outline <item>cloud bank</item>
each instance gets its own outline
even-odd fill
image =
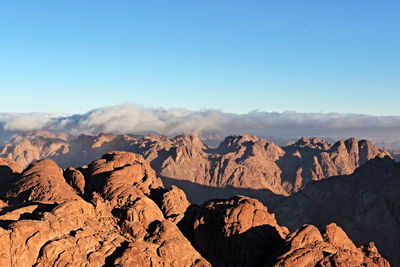
[[[83,114],[68,115],[41,113],[0,113],[0,138],[3,142],[14,134],[36,130],[47,130],[55,132],[64,132],[73,134],[105,132],[119,134],[131,133],[136,134],[161,134],[171,136],[181,134],[189,134],[193,133],[226,135],[238,133],[248,133],[261,136],[271,136],[283,138],[295,138],[303,136],[315,136],[337,138],[344,138],[351,137],[372,139],[379,142],[383,141],[394,142],[400,140],[400,116],[377,116],[357,114],[325,113],[272,112],[256,111],[244,114],[227,113],[217,110],[210,110],[192,111],[185,109],[148,108],[132,104],[95,109]]]

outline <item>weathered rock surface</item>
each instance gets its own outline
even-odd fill
[[[283,172],[282,178],[284,187],[290,192],[296,192],[312,181],[318,180],[337,175],[344,175],[353,173],[356,168],[364,164],[369,160],[377,156],[382,157],[390,154],[376,147],[369,140],[357,140],[353,138],[344,141],[342,140],[332,144],[317,138],[308,139],[303,137],[296,143],[292,145],[284,147],[285,151],[285,156],[280,159],[278,163]]]
[[[160,179],[142,156],[128,152],[115,151],[106,154],[86,167],[62,169],[50,159],[34,162],[19,175],[20,170],[9,161],[4,161],[9,171],[3,176],[11,175],[12,179],[5,179],[13,184],[4,194],[4,201],[0,203],[0,266],[178,266],[211,266],[209,262],[217,266],[273,266],[299,266],[299,262],[332,266],[349,266],[353,264],[371,266],[388,266],[372,243],[358,249],[339,227],[330,224],[321,234],[313,225],[289,234],[288,229],[278,224],[275,218],[260,201],[239,195],[230,199],[209,201],[201,206],[190,206],[183,191],[176,187],[165,189]]]
[[[206,149],[197,136],[182,136],[174,139],[173,149],[170,150],[170,155],[162,164],[160,170],[160,175],[180,180],[184,180],[199,184],[216,187],[225,187],[229,186],[239,188],[268,189],[277,194],[286,194],[286,190],[282,187],[280,176],[281,172],[275,162],[278,158],[284,154],[283,150],[277,146],[264,140],[248,135],[238,135],[226,138],[217,149]]]
[[[100,266],[107,255],[107,250],[103,251],[100,256],[103,261],[89,257],[89,253],[101,250],[99,243],[106,241],[105,238],[116,239],[119,235],[113,232],[107,224],[102,224],[96,218],[93,206],[82,200],[69,200],[61,204],[49,203],[33,203],[21,207],[15,206],[3,208],[1,212],[0,221],[2,224],[0,230],[0,240],[2,249],[1,254],[0,261],[0,266],[43,266],[47,266],[70,263],[74,265],[81,265],[88,264],[92,266]],[[20,213],[19,217],[10,218],[9,213]],[[107,241],[108,251],[114,246]]]
[[[10,205],[3,201],[0,208],[0,266],[164,266],[211,266],[208,262],[195,250],[173,222],[166,219],[172,210],[178,212],[182,216],[182,206],[174,207],[175,202],[170,199],[175,194],[183,194],[178,188],[169,190],[163,189],[161,181],[142,156],[127,152],[110,152],[85,168],[61,170],[52,160],[43,160],[33,163],[16,178],[14,187],[5,193],[5,199]],[[174,193],[159,197],[160,201],[167,204],[168,209],[162,211],[150,197],[150,193],[155,190],[163,190]]]
[[[280,252],[282,254],[276,259],[271,259],[267,266],[274,262],[273,267],[294,266],[346,266],[350,267],[355,266],[390,266],[389,262],[380,256],[376,248],[373,243],[357,248],[342,229],[333,223],[326,226],[321,233],[315,226],[309,225],[304,225],[299,229],[290,234],[286,239],[283,247]]]
[[[25,170],[22,173],[20,178],[15,183],[11,189],[7,192],[6,197],[11,203],[21,203],[33,201],[49,201],[60,202],[70,200],[81,199],[66,182],[63,175],[63,170],[54,162],[48,159],[44,159],[33,163]]]
[[[134,199],[136,196],[149,195],[151,190],[158,188],[163,186],[161,179],[157,177],[155,171],[151,168],[149,164],[142,156],[132,153],[115,151],[107,153],[100,159],[91,163],[88,167],[87,171],[90,176],[90,183],[93,190],[101,194],[103,198],[113,202],[114,205],[121,207],[127,202]]]
[[[215,266],[334,266],[389,266],[388,261],[381,257],[373,243],[357,248],[342,229],[335,224],[327,225],[322,233],[313,225],[304,225],[290,234],[286,228],[281,226],[277,223],[273,214],[269,213],[266,207],[256,200],[240,196],[227,200],[214,200],[206,203],[201,206],[192,206],[183,220],[178,224],[196,249]]]
[[[96,136],[82,135],[78,137],[54,135],[50,133],[40,132],[41,133],[17,137],[10,143],[0,148],[0,157],[7,157],[15,160],[24,167],[33,160],[45,158],[50,158],[63,167],[76,167],[87,164],[99,158],[104,154],[114,150],[130,151],[144,156],[166,184],[179,186],[187,192],[190,201],[200,203],[212,198],[223,196],[232,196],[233,189],[240,189],[239,193],[257,197],[256,192],[250,190],[262,190],[269,191],[275,194],[286,196],[298,191],[311,181],[323,179],[335,175],[351,174],[355,169],[376,156],[381,157],[389,153],[374,146],[370,141],[350,139],[332,144],[317,138],[303,138],[292,145],[281,147],[262,139],[245,134],[229,136],[215,149],[205,146],[197,135],[181,136],[170,138],[163,136],[145,136],[100,134]],[[200,195],[198,184],[211,190],[203,190]],[[213,188],[224,188],[220,190],[213,190]],[[75,188],[78,194],[81,190]]]
[[[192,206],[188,211],[186,217],[178,224],[183,232],[193,244],[195,248],[211,262],[215,266],[256,266],[264,262],[271,254],[276,253],[276,249],[282,244],[287,233],[287,229],[278,225],[273,214],[270,214],[265,206],[259,201],[245,197],[240,196],[236,196],[227,200],[217,200],[208,202],[200,206]]]
[[[271,209],[276,213],[278,221],[293,230],[298,228],[303,224],[312,224],[321,229],[329,223],[334,222],[341,226],[353,241],[358,245],[374,241],[380,252],[395,266],[400,265],[400,257],[397,249],[400,242],[400,206],[399,201],[400,193],[400,165],[388,157],[374,159],[357,169],[352,175],[333,177],[311,183],[302,190],[284,200],[278,205]]]
[[[400,241],[398,193],[400,189],[398,167],[390,160],[375,160],[373,165],[366,163],[372,158],[384,156],[388,153],[377,148],[370,141],[350,139],[333,144],[317,138],[303,138],[291,145],[280,147],[257,137],[246,135],[229,136],[216,148],[208,148],[196,135],[174,137],[100,134],[96,136],[83,135],[76,137],[42,132],[20,137],[0,149],[0,155],[8,158],[0,160],[0,207],[8,209],[12,205],[54,202],[58,205],[67,201],[86,201],[95,206],[96,216],[113,222],[126,243],[114,254],[107,261],[114,261],[133,240],[145,240],[154,221],[162,223],[167,220],[180,225],[190,217],[183,218],[189,204],[183,191],[176,187],[164,189],[162,184],[177,185],[186,191],[189,201],[199,203],[212,198],[228,198],[238,193],[262,199],[277,215],[278,221],[293,231],[305,224],[313,224],[323,231],[325,225],[335,222],[342,226],[351,239],[358,245],[374,241],[382,254],[396,265],[400,264],[396,249]],[[28,166],[33,160],[51,158],[35,162],[24,171],[17,165]],[[22,210],[6,215],[19,219]],[[108,152],[116,149],[134,152],[143,156],[125,152]],[[265,226],[251,226],[249,233]],[[354,174],[350,175],[358,166],[362,166]],[[68,169],[61,169],[53,161]],[[193,214],[193,206],[187,214]],[[231,249],[226,253],[235,254]],[[240,236],[248,236],[244,232]],[[78,167],[93,162],[87,166]],[[32,213],[28,208],[27,214]]]
[[[165,218],[175,223],[177,223],[183,218],[186,211],[190,204],[186,197],[184,191],[175,186],[171,186],[171,188],[167,189],[157,189],[152,192],[151,197],[157,204],[163,213]]]
[[[78,170],[74,168],[69,168],[65,170],[63,174],[67,183],[72,187],[77,194],[83,196],[87,190],[87,188],[85,178],[81,171]]]
[[[121,256],[117,258],[114,262],[116,266],[146,266],[150,267],[155,266],[187,266],[200,267],[211,266],[207,261],[200,256],[200,254],[195,251],[190,243],[177,228],[175,224],[167,220],[161,221],[154,221],[144,239],[136,242],[130,243],[124,251]]]

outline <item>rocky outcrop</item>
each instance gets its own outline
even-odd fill
[[[122,255],[115,259],[114,264],[117,266],[146,266],[150,267],[155,266],[185,266],[202,267],[211,266],[206,260],[201,257],[199,253],[195,251],[190,243],[177,228],[175,224],[167,220],[161,221],[156,221],[151,225],[149,230],[144,239],[139,241],[130,243],[122,253]]]
[[[45,131],[37,131],[35,132],[29,132],[24,135],[17,136],[9,143],[4,145],[0,150],[0,157],[11,158],[15,160],[19,165],[23,167],[27,167],[31,163],[36,160],[47,158],[57,155],[62,154],[69,153],[69,136],[62,134],[58,135]]]
[[[66,181],[75,191],[77,194],[82,196],[86,193],[88,193],[87,191],[87,187],[84,175],[83,176],[82,172],[74,168],[69,168],[65,170],[63,174]]]
[[[2,209],[0,219],[1,224],[0,233],[0,241],[2,249],[1,266],[45,266],[71,264],[77,266],[87,264],[94,266],[100,266],[108,255],[112,252],[123,239],[113,227],[97,219],[95,215],[95,211],[92,205],[82,200],[69,200],[60,204],[46,202],[38,203],[31,203],[21,206],[12,206]]]
[[[134,197],[142,195],[149,195],[151,190],[158,188],[163,186],[161,179],[157,177],[155,171],[151,168],[149,164],[142,156],[132,153],[115,151],[107,153],[100,159],[91,163],[88,167],[87,171],[90,177],[89,181],[92,189],[101,194],[103,198],[113,202],[114,205],[121,207],[127,202],[134,199]]]
[[[175,207],[174,203],[178,204],[179,199],[175,202],[169,199],[176,194],[183,194],[178,188],[169,190],[163,189],[161,181],[142,156],[126,152],[110,152],[85,168],[61,170],[52,160],[43,160],[33,163],[16,179],[14,187],[5,193],[5,199],[10,205],[4,202],[0,208],[0,244],[1,248],[0,266],[62,266],[66,265],[83,266],[209,266],[211,265],[195,250],[173,222],[167,219],[172,216],[171,212],[182,214],[182,206]],[[150,197],[153,190],[162,190],[173,193],[160,195],[160,200],[168,209],[160,209]]]
[[[309,225],[304,225],[299,229],[288,235],[277,259],[270,259],[268,266],[272,263],[274,267],[293,266],[346,266],[350,267],[355,266],[390,266],[389,262],[380,256],[376,248],[372,242],[368,244],[357,248],[342,229],[333,223],[326,226],[321,233],[315,226]]]
[[[374,241],[382,255],[390,260],[394,266],[400,265],[400,259],[397,250],[400,239],[400,206],[398,201],[400,189],[400,164],[387,157],[373,159],[359,168],[351,175],[333,177],[319,181],[313,182],[297,193],[281,201],[277,206],[271,208],[277,215],[278,221],[287,226],[292,230],[299,228],[303,223],[310,223],[322,230],[327,223],[335,222],[341,226],[353,241],[358,245]]]
[[[259,266],[260,263],[265,262],[270,255],[276,252],[276,250],[282,243],[287,233],[287,229],[278,225],[273,214],[270,214],[265,206],[259,201],[245,197],[237,196],[227,200],[217,200],[208,202],[200,206],[192,206],[188,211],[186,217],[178,224],[183,232],[193,244],[195,248],[211,262],[215,266]]]
[[[171,186],[171,188],[167,189],[161,189],[153,190],[151,194],[151,198],[155,201],[163,213],[165,218],[175,223],[177,223],[183,218],[186,211],[190,204],[186,197],[184,191],[175,186]]]
[[[241,196],[237,196],[231,199],[210,201],[200,206],[194,206],[189,209],[184,219],[178,224],[196,249],[203,255],[215,266],[313,266],[389,266],[388,261],[381,257],[373,243],[368,244],[357,248],[342,229],[335,224],[329,224],[321,233],[314,225],[304,225],[289,234],[287,228],[280,226],[275,219],[274,215],[268,212],[267,208],[257,200]]]
[[[33,163],[25,170],[22,172],[21,176],[7,193],[6,198],[12,203],[22,203],[34,201],[51,201],[60,202],[68,200],[75,200],[80,198],[66,182],[63,175],[63,170],[54,162],[48,159],[44,159]]]
[[[260,201],[239,195],[227,200],[212,200],[200,206],[190,205],[183,191],[177,187],[165,188],[148,162],[140,155],[128,152],[113,151],[85,167],[62,169],[50,159],[34,162],[19,175],[19,169],[7,174],[16,175],[10,180],[13,184],[5,193],[4,201],[0,203],[0,266],[62,266],[66,265],[81,266],[211,266],[210,262],[215,266],[291,266],[297,262],[329,264],[385,266],[386,262],[371,243],[358,249],[338,226],[330,225],[321,233],[312,225],[289,234],[288,228],[279,225],[275,218]],[[7,161],[10,170],[13,163]]]

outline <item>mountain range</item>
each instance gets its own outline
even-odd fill
[[[174,186],[167,189],[146,160],[140,155],[128,152],[110,152],[86,166],[63,169],[50,159],[36,161],[23,170],[13,160],[5,159],[0,160],[1,193],[0,224],[1,266],[198,266],[389,266],[389,262],[380,255],[374,243],[370,242],[357,247],[337,224],[331,223],[321,229],[309,224],[290,232],[287,228],[278,224],[274,216],[260,201],[242,196],[237,196],[223,200],[211,200],[199,206],[190,204],[182,190]]]
[[[0,148],[0,157],[13,159],[24,168],[35,160],[46,158],[52,159],[63,168],[86,165],[97,158],[110,151],[127,151],[139,154],[149,161],[160,177],[171,180],[185,181],[211,187],[223,188],[228,187],[247,189],[265,189],[277,194],[286,196],[298,191],[311,181],[320,180],[330,176],[350,174],[359,166],[377,156],[382,157],[390,153],[375,146],[369,140],[357,140],[353,138],[332,143],[316,138],[309,139],[305,137],[290,145],[280,147],[266,140],[245,134],[227,136],[215,149],[205,145],[197,135],[183,135],[172,138],[164,136],[145,136],[102,134],[94,135],[80,135],[76,137],[65,134],[56,135],[46,131],[42,131],[16,137],[9,143]]]
[[[92,219],[100,226],[103,219],[115,223],[96,237],[104,244],[107,231],[115,232],[116,243],[107,247],[111,252],[100,257],[103,264],[136,266],[131,261],[133,251],[143,250],[151,254],[141,255],[155,265],[160,264],[176,266],[256,266],[261,262],[266,266],[338,266],[384,266],[389,264],[386,258],[396,267],[400,262],[396,248],[400,242],[400,207],[397,203],[399,192],[400,167],[388,152],[373,145],[370,141],[351,138],[333,143],[316,138],[303,138],[289,145],[280,146],[261,138],[245,134],[228,136],[217,146],[207,146],[198,135],[183,135],[174,137],[101,134],[75,136],[41,131],[18,136],[0,149],[0,166],[2,210],[4,229],[10,231],[10,226],[34,218],[42,222],[52,217],[59,206],[72,201],[78,206],[86,204],[89,214],[81,222],[89,228],[82,227],[85,238],[98,228],[85,222]],[[181,243],[188,250],[187,263],[174,265],[169,261],[175,252],[151,253],[160,244],[167,241],[161,238],[177,240],[176,247]],[[29,260],[38,266],[57,262],[42,258],[47,242],[52,243],[54,238],[43,237],[44,242]],[[80,251],[67,247],[64,252],[88,257],[87,251],[95,249],[87,247]],[[144,266],[149,263],[140,258],[137,262]],[[66,240],[57,236],[57,240],[66,245]],[[57,218],[68,215],[68,208]]]

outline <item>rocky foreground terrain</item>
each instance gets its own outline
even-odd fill
[[[161,179],[141,155],[127,152],[111,152],[85,166],[70,168],[60,168],[53,160],[47,159],[36,161],[24,169],[11,159],[0,159],[0,247],[0,266],[212,266],[389,266],[389,262],[381,256],[372,242],[357,247],[337,224],[330,223],[319,228],[309,224],[302,225],[295,229],[291,225],[290,230],[277,222],[274,215],[260,201],[242,196],[237,196],[223,200],[211,200],[201,205],[190,205],[184,192],[176,186],[165,188]],[[256,147],[263,146],[267,154],[269,143],[257,143]],[[229,142],[219,148],[231,147]],[[246,137],[252,146],[252,137]],[[329,182],[332,178],[315,183]],[[362,147],[355,140],[350,142]],[[243,151],[242,156],[252,152]],[[190,151],[186,151],[189,155],[194,156]]]
[[[64,168],[86,165],[108,152],[113,150],[134,152],[143,156],[162,179],[166,185],[178,185],[187,192],[190,201],[200,203],[212,198],[229,197],[237,193],[243,193],[250,196],[259,197],[262,190],[265,200],[277,195],[288,196],[300,190],[311,181],[320,180],[331,176],[351,174],[358,167],[377,156],[382,157],[390,153],[380,149],[367,140],[350,139],[333,143],[316,138],[309,139],[304,137],[292,145],[280,147],[263,139],[245,134],[226,137],[216,148],[211,148],[204,144],[197,135],[171,137],[159,136],[145,136],[100,134],[95,136],[83,135],[75,137],[64,134],[57,135],[42,131],[16,137],[9,143],[0,148],[0,157],[9,158],[14,160],[23,167],[28,166],[32,161],[47,158],[54,160],[57,164]]]
[[[293,230],[305,223],[310,223],[320,228],[331,222],[335,222],[342,227],[357,244],[361,244],[372,239],[383,255],[389,259],[394,266],[400,266],[399,246],[400,242],[400,164],[388,157],[371,160],[359,168],[351,175],[332,177],[309,184],[301,191],[280,202],[277,206],[272,208],[277,215],[278,221]]]

